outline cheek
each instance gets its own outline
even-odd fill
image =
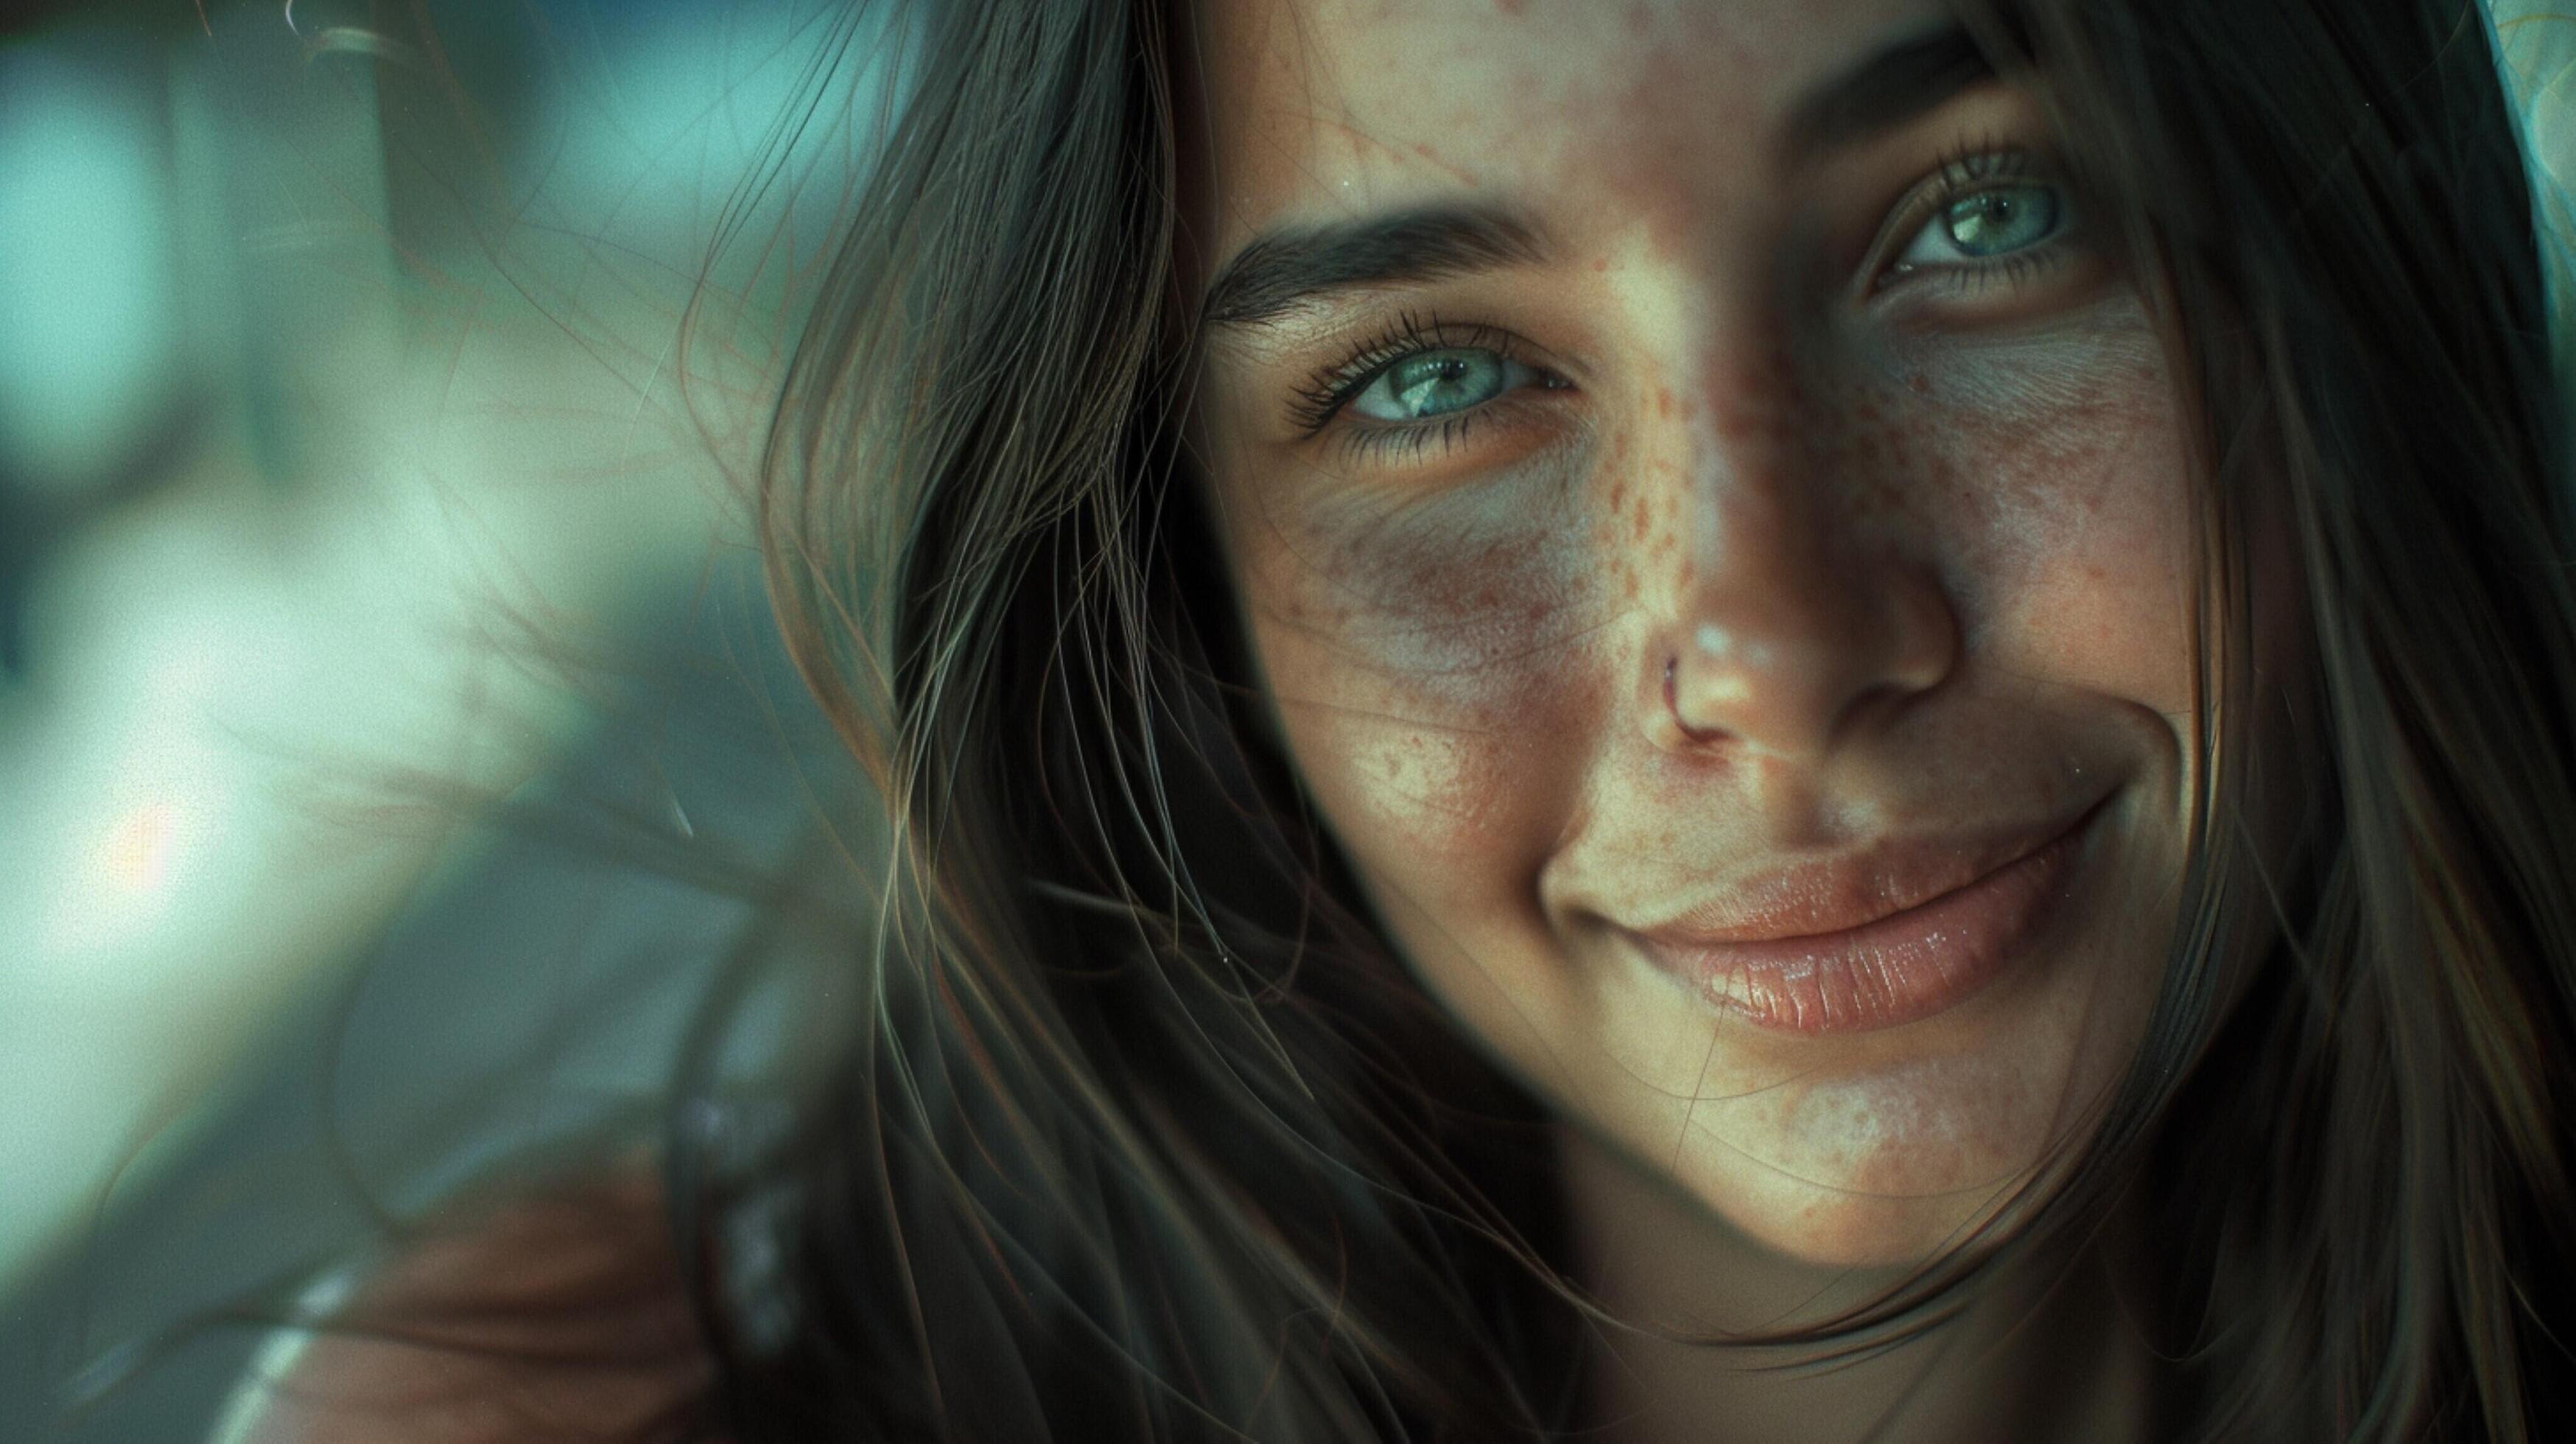
[[[1969,651],[1996,669],[2075,690],[2114,696],[2164,710],[2185,706],[2189,694],[2187,466],[2172,384],[2156,337],[2136,301],[2123,300],[2071,327],[2007,341],[1947,338],[1919,343],[1896,357],[1893,375],[1867,402],[1882,424],[1853,428],[1862,445],[1887,454],[1853,458],[1853,474],[1892,478],[1897,495],[1882,504],[1916,534],[1939,538],[1939,565]]]
[[[1392,508],[1373,503],[1268,518],[1260,538],[1237,545],[1238,568],[1265,676],[1293,756],[1346,846],[1399,879],[1420,874],[1442,887],[1469,887],[1511,872],[1514,858],[1535,857],[1571,760],[1563,741],[1585,713],[1595,666],[1590,642],[1604,602],[1569,471],[1497,477]]]
[[[2187,467],[2172,386],[2156,336],[2130,302],[2093,325],[2015,348],[1946,347],[1921,374],[1945,424],[1932,431],[1938,496],[1977,520],[1960,531],[1967,635],[1999,668],[2164,709],[2178,709],[2190,695],[2190,611],[2187,607]]]

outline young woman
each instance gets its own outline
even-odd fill
[[[787,386],[764,503],[777,603],[814,688],[882,779],[896,825],[881,925],[809,1011],[843,1024],[788,1133],[749,1153],[677,1131],[657,1189],[523,1211],[387,1275],[351,1316],[462,1345],[435,1364],[355,1332],[311,1355],[272,1428],[399,1438],[704,1435],[751,1439],[2366,1439],[2563,1437],[2571,1330],[2569,1111],[2576,1078],[2576,611],[2540,228],[2483,13],[2470,1],[1411,0],[951,0],[906,31],[908,96]]]

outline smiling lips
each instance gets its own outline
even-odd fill
[[[1821,864],[1784,873],[1719,907],[1704,907],[1651,930],[1622,930],[1658,967],[1693,984],[1719,1006],[1765,1028],[1808,1034],[1859,1032],[1892,1027],[1943,1011],[1988,983],[2062,896],[2087,822],[2100,811],[2098,804],[2077,819],[1985,843],[1957,843]]]

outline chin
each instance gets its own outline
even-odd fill
[[[1870,1077],[1819,1081],[1787,1091],[1776,1108],[1728,1117],[1724,1109],[1693,1128],[1693,1145],[1670,1161],[1685,1189],[1726,1223],[1769,1251],[1803,1264],[1844,1270],[1914,1265],[1967,1242],[2036,1175],[2053,1148],[2058,1090],[2032,1088],[2027,1078],[1987,1060],[1968,1058],[1904,1066]]]

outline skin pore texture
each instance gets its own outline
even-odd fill
[[[2141,290],[2057,167],[2038,100],[1979,72],[1936,85],[1842,84],[1952,22],[1915,0],[1688,0],[1664,5],[1477,0],[1229,0],[1197,14],[1213,194],[1198,198],[1185,274],[1213,289],[1246,252],[1278,256],[1348,226],[1457,209],[1500,218],[1501,234],[1410,273],[1213,305],[1193,435],[1280,737],[1391,938],[1464,1029],[1567,1120],[1566,1176],[1587,1283],[1621,1316],[1679,1332],[1776,1327],[1849,1301],[1957,1237],[2087,1128],[2143,1032],[2173,925],[2193,787],[2193,550],[2186,413]],[[1841,1373],[1778,1375],[1646,1334],[1613,1337],[1601,1408],[1612,1438],[2117,1438],[2144,1432],[2142,1351],[2099,1259],[2067,1276],[1990,1289],[1957,1329]],[[1708,987],[1653,962],[1638,933],[1800,894],[1784,870],[1852,860],[1861,896],[1901,903],[1872,867],[1907,846],[1956,862],[1996,836],[2037,844],[2081,823],[2036,915],[1987,970],[1910,1013],[1859,985],[1802,992],[1742,976]]]

